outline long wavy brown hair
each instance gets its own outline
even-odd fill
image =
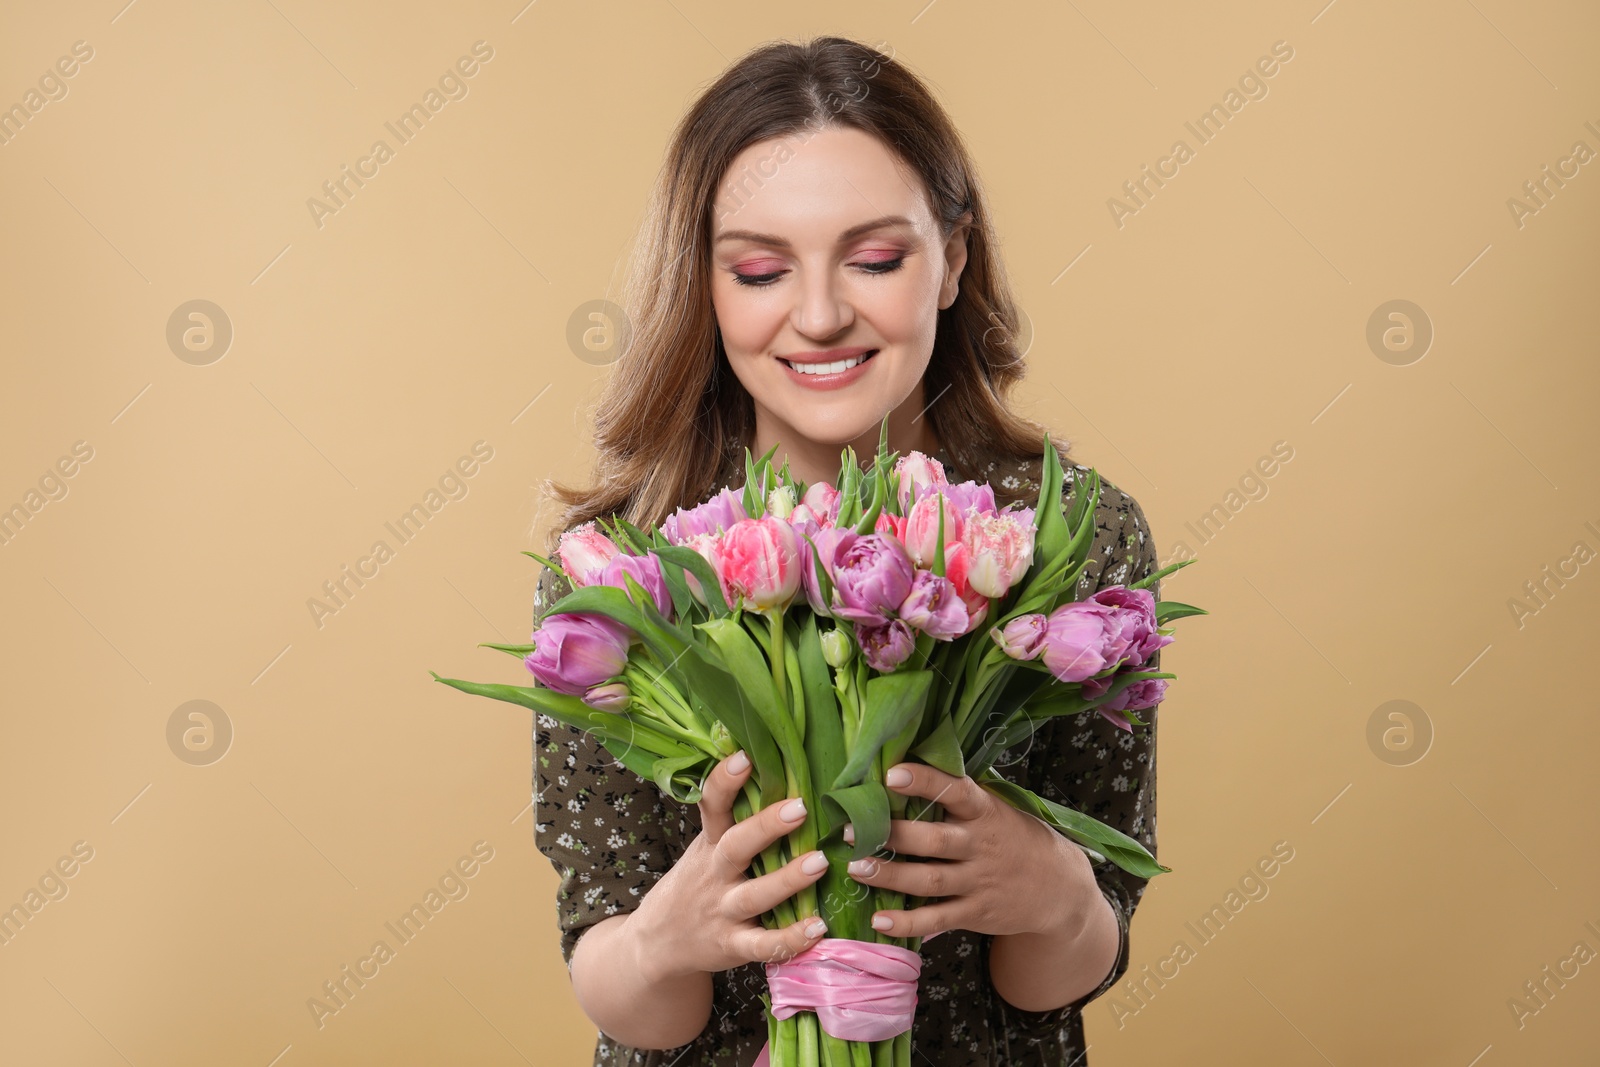
[[[595,462],[592,486],[578,490],[547,480],[543,489],[566,506],[548,538],[552,552],[561,532],[596,517],[618,515],[644,529],[714,493],[718,476],[754,442],[755,406],[729,365],[711,301],[711,243],[717,187],[734,158],[753,143],[835,127],[855,128],[875,136],[919,175],[945,239],[965,212],[971,211],[967,259],[955,301],[938,313],[935,342],[923,383],[933,433],[964,476],[981,477],[991,468],[1039,463],[1046,429],[1010,410],[1006,396],[1025,373],[1018,342],[1018,312],[999,256],[990,214],[972,161],[953,123],[922,81],[890,55],[854,40],[828,35],[804,43],[774,42],[755,49],[731,65],[694,103],[676,127],[653,190],[621,297],[632,334],[597,403],[594,418]],[[1051,439],[1065,463],[1070,443],[1052,435]],[[995,495],[1002,504],[1016,497],[999,483]]]

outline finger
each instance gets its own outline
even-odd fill
[[[875,857],[850,862],[847,871],[853,879],[877,888],[930,898],[963,896],[974,888],[962,872],[964,866],[944,861],[918,862],[891,862]]]
[[[900,763],[888,770],[884,784],[901,795],[921,797],[941,804],[947,812],[959,819],[976,819],[986,812],[990,803],[988,795],[970,776],[954,777],[926,764]]]
[[[716,841],[733,826],[732,808],[734,800],[747,779],[750,768],[749,759],[741,749],[718,763],[707,776],[699,803],[703,833],[707,834],[710,841]]]
[[[971,834],[963,824],[933,822],[917,819],[893,819],[890,824],[890,831],[885,847],[894,853],[949,859],[969,859],[976,855],[976,848]],[[853,824],[846,824],[843,832],[844,842],[851,844],[855,842]]]
[[[875,912],[872,921],[873,928],[890,936],[899,938],[920,937],[927,939],[937,934],[962,927],[959,903],[952,901],[943,901],[908,910],[887,910]]]
[[[806,814],[804,803],[797,797],[770,806],[737,823],[723,833],[716,843],[716,851],[742,876],[757,856],[773,843],[793,832],[803,824]]]
[[[819,850],[795,858],[778,870],[756,878],[746,880],[728,892],[724,898],[724,908],[729,917],[736,920],[754,918],[774,909],[778,904],[794,896],[807,886],[815,883],[828,868],[828,858]]]
[[[820,917],[814,916],[802,919],[784,928],[772,931],[755,925],[742,932],[740,950],[747,960],[764,964],[784,962],[817,944],[827,933],[826,925]]]

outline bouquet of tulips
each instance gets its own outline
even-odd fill
[[[706,773],[738,748],[754,766],[734,813],[737,819],[797,795],[805,800],[807,821],[757,859],[756,876],[820,847],[831,861],[828,873],[762,919],[772,929],[820,914],[831,935],[787,962],[768,965],[768,1050],[773,1067],[908,1067],[921,938],[895,939],[871,929],[871,914],[924,903],[850,880],[843,866],[885,847],[892,818],[940,818],[938,804],[892,793],[882,784],[886,769],[909,758],[977,781],[1074,841],[1098,864],[1112,863],[1145,879],[1166,870],[1132,837],[1005,780],[991,768],[996,758],[1051,718],[1095,710],[1124,730],[1143,725],[1136,713],[1158,703],[1172,674],[1143,669],[1150,655],[1173,640],[1166,623],[1203,610],[1153,597],[1146,587],[1189,561],[1075,601],[1093,535],[1099,475],[1081,476],[1063,506],[1063,469],[1048,437],[1037,506],[997,508],[992,487],[973,482],[949,485],[937,460],[888,452],[886,419],[875,461],[865,472],[847,447],[837,483],[798,484],[746,449],[746,482],[645,531],[624,520],[585,524],[562,535],[557,562],[527,553],[568,579],[574,590],[546,610],[529,645],[486,645],[522,658],[539,685],[526,687],[433,678],[465,692],[519,704],[595,735],[616,760],[681,803],[698,803]],[[805,1003],[805,968],[843,969],[862,992],[862,1007]],[[854,847],[842,841],[844,823],[854,823]]]

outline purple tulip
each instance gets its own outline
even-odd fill
[[[588,613],[568,613],[549,616],[533,635],[535,649],[523,661],[539,682],[548,688],[569,695],[581,696],[592,687],[603,684],[620,673],[625,665],[631,636],[627,628],[604,616]]]
[[[802,586],[811,608],[818,615],[830,617],[834,614],[830,604],[823,600],[814,564],[812,546],[802,534],[809,536],[822,560],[824,572],[832,579],[834,562],[840,544],[857,536],[850,528],[833,526],[817,528],[813,521],[795,525]]]
[[[909,626],[901,619],[893,619],[879,625],[857,627],[857,637],[862,649],[863,656],[870,667],[881,672],[890,672],[910,656],[915,647],[915,636]]]
[[[1034,660],[1043,651],[1048,619],[1043,613],[1033,613],[1013,619],[1003,627],[991,628],[989,635],[1007,656],[1020,660]]]
[[[589,688],[582,697],[584,703],[597,710],[612,713],[621,713],[627,711],[631,700],[631,693],[627,686],[619,681]]]
[[[615,587],[627,591],[624,575],[630,576],[649,593],[658,611],[664,616],[670,618],[674,607],[663,576],[660,558],[653,553],[642,555],[619,553],[608,561],[595,580],[595,584]]]
[[[951,503],[964,518],[975,508],[979,514],[994,515],[998,509],[993,490],[989,484],[969,481],[947,486],[942,490]]]
[[[661,531],[673,545],[682,545],[693,535],[704,533],[713,533],[730,528],[737,522],[749,517],[744,509],[740,496],[730,488],[724,487],[719,493],[700,505],[690,509],[679,508],[661,524]]]
[[[1115,609],[1104,655],[1108,664],[1116,664],[1126,656],[1129,667],[1139,667],[1145,664],[1152,653],[1173,641],[1173,636],[1158,634],[1154,596],[1146,589],[1129,589],[1120,585],[1113,585],[1098,591],[1087,600]]]
[[[1131,733],[1132,726],[1121,716],[1114,713],[1120,710],[1134,712],[1154,707],[1163,699],[1167,685],[1167,679],[1144,679],[1131,683],[1109,701],[1095,708],[1100,714],[1115,726]],[[1082,683],[1082,693],[1087,698],[1092,699],[1104,695],[1118,675],[1113,675],[1102,679],[1089,679]]]
[[[954,585],[949,579],[924,570],[916,572],[910,592],[898,608],[898,614],[908,625],[939,640],[952,640],[966,632],[968,627],[968,612]]]
[[[880,534],[856,535],[851,530],[836,545],[832,570],[834,614],[864,625],[881,625],[893,616],[910,591],[915,568],[902,545],[893,537]]]
[[[1113,610],[1095,602],[1085,601],[1066,604],[1050,614],[1046,624],[1042,659],[1052,674],[1060,681],[1069,683],[1082,682],[1110,666],[1104,654],[1106,642],[1106,618]]]

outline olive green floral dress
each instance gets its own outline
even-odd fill
[[[653,784],[616,763],[591,736],[545,716],[536,714],[532,741],[536,844],[561,877],[556,900],[563,956],[569,968],[577,941],[586,928],[613,915],[631,912],[700,831],[699,806],[674,803]],[[913,1032],[913,1063],[947,1067],[1085,1067],[1082,1007],[1111,987],[1127,971],[1130,922],[1146,881],[1110,866],[1096,870],[1099,887],[1116,915],[1120,941],[1115,965],[1098,987],[1075,1003],[1047,1012],[1022,1011],[1001,999],[987,976],[991,936],[955,929],[924,943]],[[1000,755],[994,767],[1002,776],[1117,828],[1156,853],[1155,726],[1158,708],[1140,713],[1149,730],[1121,731],[1096,712],[1050,720],[1033,738]],[[706,1029],[690,1044],[665,1051],[623,1047],[598,1031],[594,1067],[750,1067],[766,1041],[764,966],[753,962],[713,975],[713,1010]],[[1082,597],[1103,586],[1136,581],[1158,568],[1155,546],[1139,503],[1102,476],[1093,547],[1082,580]],[[938,454],[951,481],[974,479],[1038,494],[1040,463],[968,473],[959,472],[946,453]],[[565,581],[547,569],[537,587],[535,617],[571,590]],[[721,484],[742,485],[741,465],[730,463]],[[1159,669],[1159,650],[1148,669]]]

